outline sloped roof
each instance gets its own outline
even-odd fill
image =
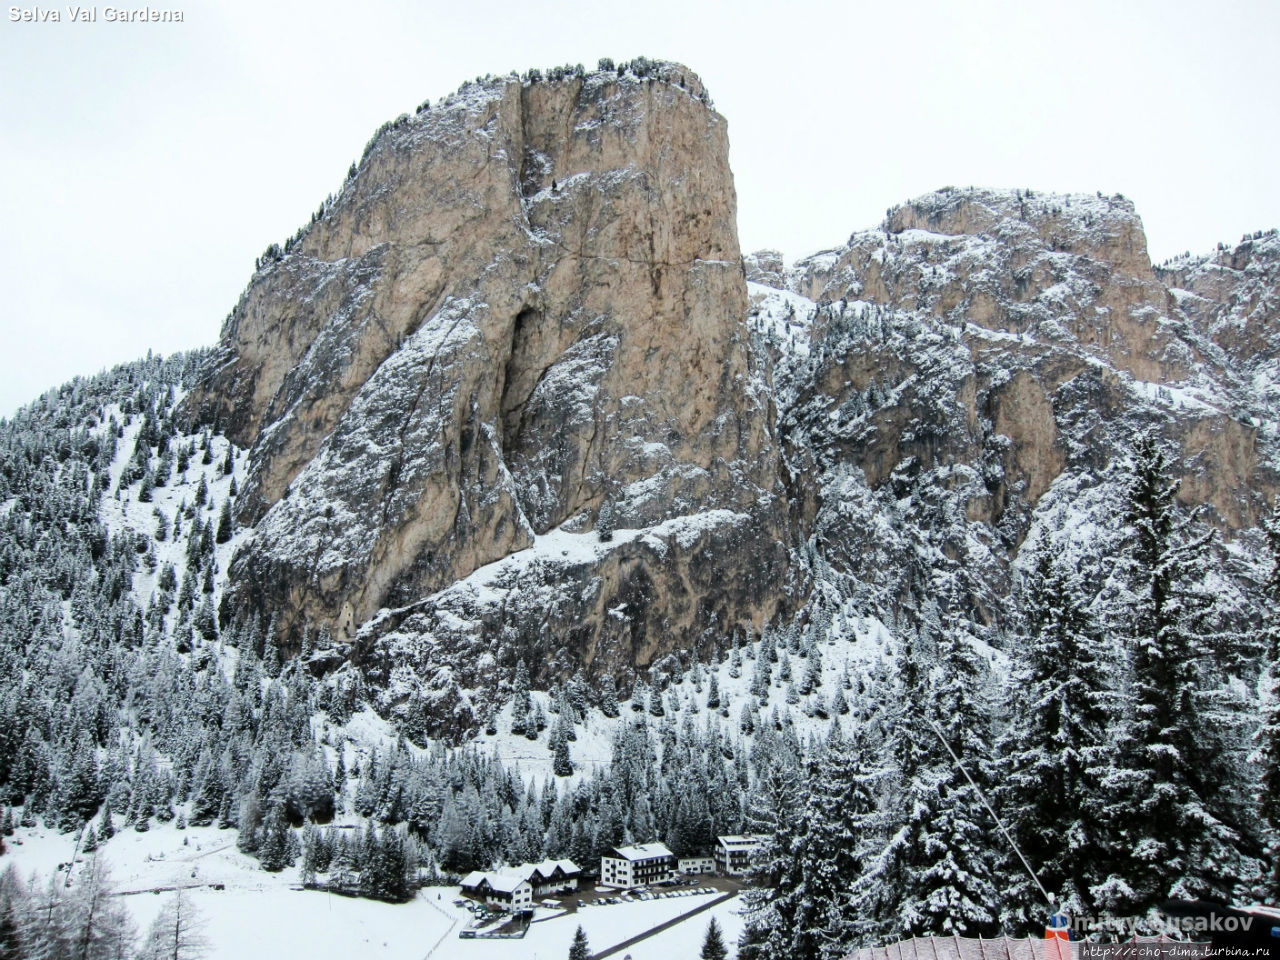
[[[512,874],[492,873],[485,876],[490,887],[496,891],[508,893],[514,892],[521,884],[528,884],[527,878]]]
[[[530,873],[540,874],[543,878],[552,876],[557,868],[567,874],[581,873],[581,869],[571,859],[548,859],[539,863],[530,865],[522,865],[518,870],[529,868]]]
[[[646,860],[661,857],[674,857],[664,843],[655,842],[653,843],[632,845],[614,848],[614,852],[621,857],[630,861]]]

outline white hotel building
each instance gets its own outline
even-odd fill
[[[675,875],[676,858],[663,843],[652,843],[612,848],[601,858],[601,875],[599,885],[627,889],[658,883],[673,879]]]

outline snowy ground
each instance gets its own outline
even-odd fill
[[[142,934],[178,885],[185,888],[203,920],[209,945],[208,960],[253,960],[257,958],[303,956],[311,960],[349,960],[366,957],[393,960],[422,960],[426,957],[460,960],[548,960],[565,956],[578,924],[583,925],[594,954],[717,898],[715,894],[580,908],[576,914],[552,915],[533,924],[524,940],[460,940],[457,935],[471,915],[451,902],[460,896],[458,888],[426,888],[409,904],[392,905],[299,889],[296,868],[269,875],[235,849],[235,831],[193,827],[181,832],[168,823],[141,834],[126,828],[102,846],[99,854],[108,862],[112,884],[120,892]],[[626,950],[634,960],[657,960],[696,955],[711,916],[718,918],[728,943],[733,944],[741,930],[740,901],[736,897]],[[38,828],[18,830],[0,868],[13,864],[24,877],[37,870],[44,879],[71,860],[77,835]]]
[[[210,945],[208,960],[252,960],[256,958],[306,956],[310,960],[351,960],[356,957],[421,960],[433,944],[449,931],[453,918],[424,896],[406,905],[391,905],[296,889],[298,878],[296,869],[270,875],[235,849],[235,831],[193,827],[181,832],[169,823],[140,834],[127,828],[105,843],[98,853],[107,861],[113,886],[120,891],[141,933],[146,930],[178,884],[184,886],[205,923],[204,933]],[[23,876],[37,870],[43,878],[71,859],[76,836],[40,828],[18,831],[0,868],[12,861]]]
[[[807,715],[806,707],[819,696],[829,705],[846,673],[852,681],[867,677],[892,644],[892,633],[877,618],[858,616],[851,603],[846,603],[818,648],[822,661],[822,676],[813,695],[792,706],[785,701],[786,682],[779,679],[779,664],[772,664],[773,681],[769,701],[756,716],[761,723],[775,707],[779,712],[789,707],[800,741],[810,737],[824,737],[830,729],[831,719]],[[738,734],[741,705],[749,701],[758,640],[749,654],[744,650],[740,665],[736,669],[730,660],[702,665],[703,679],[695,683],[690,674],[679,677],[663,697],[668,716],[677,727],[690,714],[701,731],[709,713],[731,739]],[[549,736],[545,730],[536,742],[511,733],[511,704],[506,704],[498,714],[496,735],[482,734],[475,739],[505,764],[517,768],[523,776],[541,781],[553,776]],[[589,711],[585,723],[575,726],[577,738],[569,747],[576,772],[570,782],[591,777],[597,768],[607,768],[611,759],[613,738],[620,724],[633,723],[638,715],[628,701],[622,701],[620,718],[606,718],[596,708]],[[705,706],[713,673],[728,715]],[[545,691],[532,691],[532,701],[541,706],[550,720],[554,703]],[[805,669],[805,659],[792,652],[788,653],[796,681]],[[654,732],[662,721],[644,713]],[[855,694],[845,689],[844,696],[851,701]]]
[[[264,891],[236,890],[195,892],[191,900],[207,921],[205,935],[211,945],[207,960],[256,960],[260,958],[306,957],[310,960],[353,960],[358,957],[391,960],[421,960],[433,944],[449,930],[450,921],[421,898],[408,904],[395,905],[345,898],[312,891],[277,889]],[[130,903],[142,927],[156,914],[164,898],[150,896],[147,903]],[[450,956],[442,950],[433,955]]]
[[[176,527],[180,524],[186,529],[191,522],[182,518],[184,506],[194,507],[198,486],[204,481],[207,491],[206,504],[194,511],[203,519],[217,525],[222,504],[231,498],[230,491],[233,476],[244,482],[244,451],[234,447],[224,436],[210,437],[210,464],[203,463],[204,453],[195,449],[185,473],[172,475],[165,484],[154,488],[150,503],[137,500],[138,481],[119,491],[119,481],[132,455],[142,424],[137,418],[123,430],[110,471],[110,487],[101,502],[99,517],[113,535],[128,530],[151,537],[157,528],[156,513],[163,514],[170,532],[164,541],[151,541],[151,552],[156,561],[153,570],[141,564],[134,574],[134,598],[143,606],[156,591],[159,571],[166,562],[173,565],[178,583],[187,575],[186,540],[177,535]],[[225,572],[235,551],[251,534],[251,529],[238,529],[228,543],[215,545],[215,570]],[[219,471],[229,448],[233,453],[235,473],[223,475]],[[212,603],[217,610],[226,577],[217,575]],[[112,416],[124,420],[117,404],[106,407],[101,433]],[[196,447],[202,435],[192,434],[177,438],[181,442]],[[167,619],[170,630],[174,619],[171,614]]]
[[[578,924],[584,928],[593,955],[714,900],[723,894],[717,893],[644,902],[584,906],[575,914],[565,914],[543,921],[535,920],[523,940],[446,940],[432,956],[457,960],[549,960],[566,956]],[[736,913],[740,906],[739,898],[734,898],[627,949],[619,958],[628,954],[635,960],[665,960],[697,956],[710,918],[716,916],[725,932],[727,943],[735,943],[743,923]],[[465,910],[457,910],[465,919],[468,915]]]
[[[736,944],[743,930],[744,922],[739,912],[742,905],[740,898],[734,898],[692,918],[681,924],[654,936],[629,950],[634,960],[680,960],[698,957],[710,918],[714,916],[719,923],[730,957],[736,956]]]
[[[422,958],[427,956],[477,960],[563,957],[579,923],[586,930],[593,952],[604,950],[715,899],[719,894],[581,908],[576,914],[540,918],[522,941],[460,940],[457,935],[471,915],[452,905],[458,890],[425,890],[411,904],[396,906],[301,890],[296,868],[270,875],[235,848],[236,832],[194,827],[181,832],[170,822],[140,834],[127,827],[103,845],[101,853],[142,934],[178,886],[185,888],[206,923],[210,960],[305,955],[310,960],[350,960],[354,957]],[[163,541],[151,541],[149,561],[134,576],[134,596],[142,604],[156,592],[159,572],[166,563],[173,565],[179,583],[188,575],[185,538],[174,534],[191,526],[186,510],[202,484],[209,494],[197,515],[216,524],[221,505],[230,498],[231,476],[220,475],[229,444],[221,437],[212,438],[208,465],[196,448],[185,473],[154,489],[151,502],[137,501],[137,483],[116,493],[142,423],[136,419],[123,430],[101,512],[108,529],[152,536],[160,514],[171,532]],[[877,620],[857,616],[851,605],[838,611],[830,637],[819,642],[823,671],[813,696],[791,706],[801,737],[824,735],[830,721],[806,714],[815,698],[829,702],[844,675],[862,675],[882,656],[890,634]],[[748,699],[758,646],[721,663],[702,664],[695,673],[680,678],[663,696],[669,720],[678,723],[690,714],[700,727],[710,718],[733,736],[738,732],[738,706]],[[735,943],[742,926],[737,897],[619,953],[638,960],[696,956],[710,918],[717,916],[729,944]],[[339,727],[319,716],[315,724],[332,762],[341,748],[349,771],[397,740],[393,728],[367,709]],[[72,860],[77,837],[37,828],[20,830],[0,864],[47,877]],[[608,764],[615,730],[638,716],[624,700],[621,717],[610,719],[593,709],[578,727],[572,754],[577,771],[569,784]],[[480,745],[530,778],[552,777],[546,732],[535,743],[510,733],[510,706],[502,711],[497,736],[479,738]],[[539,539],[529,556],[572,557],[602,549],[595,536],[558,532]],[[231,542],[216,546],[215,570],[223,572],[248,531],[237,531]],[[785,706],[784,687],[775,663],[771,696],[759,719]],[[477,589],[493,590],[490,575],[517,561],[508,557],[468,578]],[[707,710],[706,701],[713,674],[729,711]],[[545,691],[532,694],[548,718],[555,706]],[[233,449],[237,480],[243,482],[243,452]],[[655,531],[616,531],[615,543]],[[342,811],[339,821],[361,829],[362,819]],[[654,530],[677,537],[683,528],[675,522]],[[798,676],[805,660],[791,651],[791,667]],[[218,575],[212,602],[216,605],[226,577]],[[224,670],[234,663],[235,650],[227,649]],[[193,434],[182,441],[198,448],[200,438]]]

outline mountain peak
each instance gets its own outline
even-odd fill
[[[480,80],[438,105],[383,129],[341,191],[297,241],[259,269],[223,333],[220,364],[192,396],[193,409],[220,419],[253,456],[237,514],[257,532],[232,566],[227,614],[276,610],[287,646],[318,626],[352,638],[381,611],[404,608],[514,554],[547,560],[537,548],[547,535],[613,526],[649,530],[689,517],[697,535],[639,538],[576,568],[600,586],[577,585],[561,606],[566,622],[590,633],[556,658],[540,632],[505,647],[500,658],[558,672],[584,666],[611,673],[647,665],[677,649],[702,649],[711,624],[759,627],[779,599],[745,588],[776,560],[785,537],[769,404],[742,334],[746,307],[725,123],[708,105],[698,77],[676,64],[640,60],[611,69]],[[449,664],[473,687],[486,682],[475,658],[459,655],[461,646],[488,642],[490,610],[454,638]],[[719,555],[720,580],[657,587],[682,572],[688,550]],[[442,636],[438,623],[415,608],[412,627],[401,617],[382,618],[370,631]],[[727,550],[725,539],[756,544],[745,553]],[[632,612],[624,621],[603,614],[622,604]]]

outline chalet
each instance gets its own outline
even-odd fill
[[[581,875],[581,869],[571,859],[546,860],[536,864],[526,864],[508,871],[526,877],[532,885],[535,897],[540,897],[550,894],[576,891]]]
[[[680,857],[677,863],[677,872],[684,875],[714,874],[716,866],[714,857],[707,855]]]
[[[534,897],[533,888],[528,879],[517,875],[493,872],[489,873],[475,871],[464,877],[461,885],[464,893],[493,907],[515,913],[532,910]]]
[[[717,871],[724,875],[743,875],[748,872],[752,857],[768,838],[762,835],[731,835],[718,837],[715,852],[715,860]]]
[[[461,885],[464,894],[494,906],[517,912],[531,908],[532,900],[551,894],[576,890],[582,871],[571,859],[542,861],[536,864],[524,864],[491,872],[474,871],[463,878]],[[522,881],[527,890],[520,887]]]
[[[663,843],[652,843],[612,848],[602,856],[600,885],[624,889],[628,889],[666,881],[674,878],[676,858]]]

